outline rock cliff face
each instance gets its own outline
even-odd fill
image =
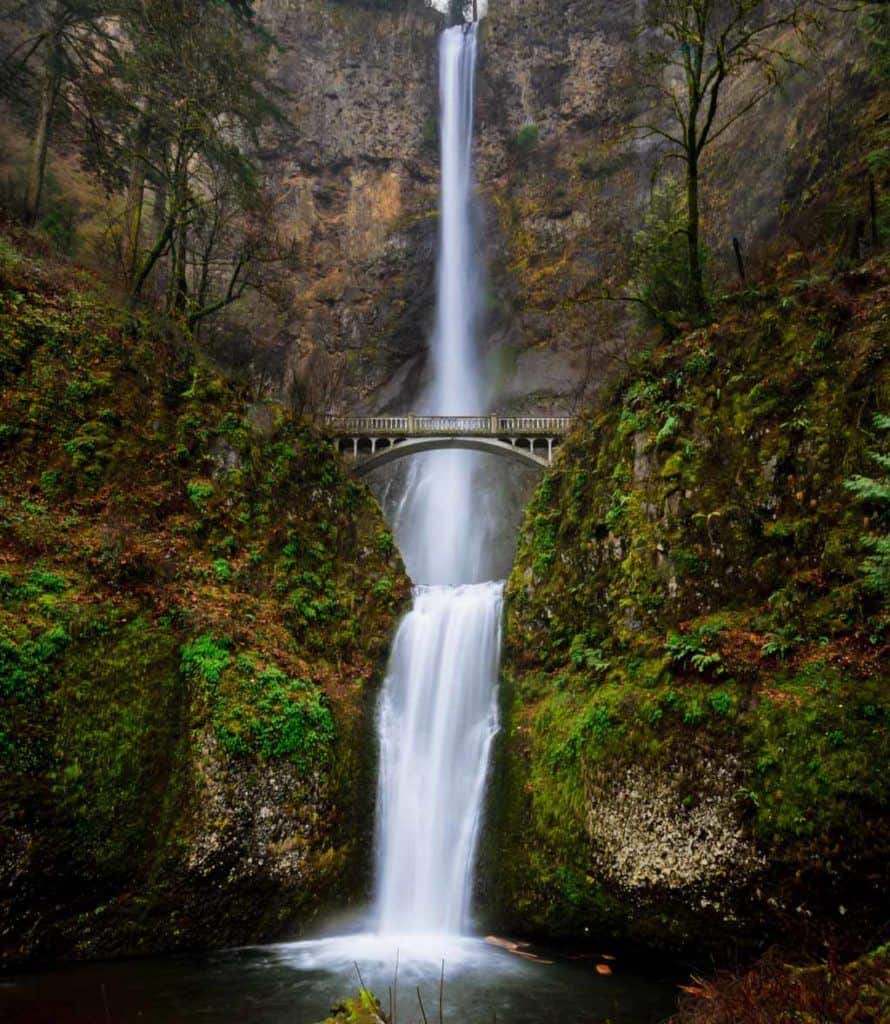
[[[290,309],[278,319],[256,306],[245,314],[241,357],[278,388],[297,388],[299,402],[381,410],[410,408],[423,384],[434,299],[438,172],[436,36],[442,20],[417,0],[382,7],[353,0],[264,0],[259,10],[281,43],[276,72],[295,131],[270,138],[266,165],[280,198],[281,224],[301,246],[304,270],[294,278]],[[647,200],[656,153],[627,130],[641,101],[633,64],[643,0],[500,0],[482,22],[477,107],[477,173],[480,197],[480,236],[489,262],[488,317],[484,334],[497,407],[570,410],[582,394],[595,392],[628,351],[634,326],[624,305],[596,300],[606,290],[623,291],[632,236]],[[863,87],[858,45],[851,19],[839,21],[815,66],[726,136],[709,158],[704,217],[716,275],[731,280],[731,237],[739,236],[753,271],[778,239],[798,234],[812,184],[842,152]]]
[[[319,908],[364,895],[374,801],[373,710],[376,685],[407,586],[393,541],[369,492],[348,479],[333,451],[280,405],[258,403],[150,321],[128,314],[97,293],[97,281],[19,252],[4,237],[0,253],[0,806],[0,960],[124,954],[254,941],[302,927]]]
[[[722,307],[719,324],[657,347],[618,383],[566,444],[529,506],[507,595],[504,736],[494,785],[483,886],[497,926],[554,935],[610,935],[675,950],[783,940],[813,944],[828,935],[865,945],[879,929],[888,848],[886,760],[888,753],[886,594],[871,589],[860,573],[866,533],[886,531],[886,510],[856,501],[843,481],[876,465],[865,449],[886,453],[886,435],[875,416],[887,403],[887,266],[880,260],[847,274],[800,276],[791,260],[777,286]]]
[[[302,259],[286,314],[278,321],[256,306],[244,315],[252,322],[242,357],[250,361],[258,374],[280,388],[299,382],[298,397],[316,408],[345,403],[383,410],[417,391],[432,314],[438,176],[436,42],[440,18],[420,2],[395,5],[393,10],[352,2],[321,0],[262,0],[259,13],[280,44],[276,59],[276,78],[290,127],[268,140],[265,168],[278,201],[283,232],[298,244]]]

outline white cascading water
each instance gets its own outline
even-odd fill
[[[417,586],[413,606],[398,630],[382,697],[379,722],[381,765],[378,799],[377,902],[378,931],[383,935],[460,933],[467,925],[475,853],[491,745],[497,729],[496,684],[500,653],[502,583],[485,581],[485,514],[473,482],[479,456],[459,451],[432,453],[417,459],[409,476],[406,495],[397,524],[400,545]],[[472,175],[473,100],[477,39],[475,24],[447,29],[440,38],[441,210],[436,329],[432,341],[433,380],[426,402],[437,414],[469,414],[482,412],[485,391],[474,342],[481,275],[473,232]]]
[[[496,727],[494,692],[499,660],[501,601],[499,584],[490,583],[453,587],[418,587],[413,604],[396,637],[381,713],[382,764],[380,781],[379,914],[378,928],[383,934],[458,933],[467,925],[473,861],[491,743]]]

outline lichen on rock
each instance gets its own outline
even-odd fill
[[[765,860],[743,827],[743,801],[738,794],[741,787],[741,765],[733,757],[722,760],[704,760],[693,767],[667,763],[656,777],[640,766],[629,767],[622,775],[603,768],[588,781],[587,831],[591,841],[593,861],[607,882],[622,889],[629,897],[665,886],[674,890],[687,890],[691,898],[705,900],[719,906],[734,890],[749,883],[765,866]],[[703,791],[700,800],[688,799],[693,788]],[[695,783],[686,776],[690,772],[697,773]]]

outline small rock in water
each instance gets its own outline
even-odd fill
[[[598,963],[596,966],[596,970],[598,974],[605,976],[612,975],[612,968],[608,964],[602,963]]]

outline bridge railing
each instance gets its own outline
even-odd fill
[[[348,436],[412,437],[417,436],[484,436],[561,437],[569,431],[571,417],[511,416],[486,415],[480,416],[429,416],[409,414],[400,416],[377,416],[355,417],[328,415],[322,417],[322,425],[332,433]]]

